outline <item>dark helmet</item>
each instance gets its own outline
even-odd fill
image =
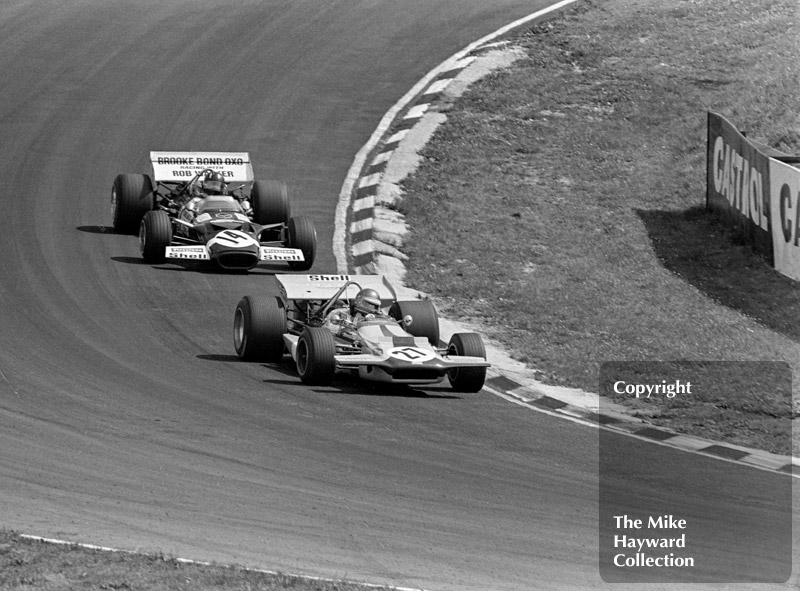
[[[222,195],[226,193],[227,186],[226,185],[223,174],[220,172],[213,171],[207,172],[203,182],[203,191],[210,195]]]
[[[380,313],[381,307],[381,300],[379,295],[376,290],[369,288],[364,288],[356,295],[353,306],[355,311],[365,314],[376,314]]]

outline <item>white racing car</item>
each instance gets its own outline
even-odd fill
[[[311,219],[304,216],[291,217],[287,186],[283,182],[254,180],[252,167],[248,153],[212,152],[150,152],[153,176],[141,174],[119,174],[111,187],[114,230],[123,233],[139,233],[141,254],[147,263],[162,263],[167,260],[182,261],[214,261],[223,269],[248,270],[263,262],[287,262],[292,269],[308,270],[314,262],[316,246],[316,232]],[[228,183],[240,183],[229,193]]]
[[[278,363],[287,351],[294,361],[302,382],[311,385],[331,385],[337,371],[349,371],[366,380],[404,384],[426,385],[440,383],[446,375],[454,390],[464,392],[478,392],[484,384],[488,364],[481,336],[475,333],[455,333],[446,346],[440,348],[438,316],[431,302],[426,300],[398,301],[395,289],[385,277],[378,275],[275,275],[281,286],[280,296],[244,296],[238,304],[234,316],[234,344],[237,355],[244,360]]]

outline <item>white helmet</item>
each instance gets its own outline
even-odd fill
[[[354,310],[366,314],[376,314],[380,313],[381,307],[381,300],[379,295],[376,290],[369,288],[363,288],[356,296],[354,302]]]

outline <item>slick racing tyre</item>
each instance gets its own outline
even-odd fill
[[[290,261],[289,266],[294,270],[302,271],[310,269],[314,262],[316,246],[316,231],[311,219],[305,216],[298,216],[289,219],[288,226],[288,247],[298,249],[302,251],[305,261]]]
[[[153,210],[145,213],[141,221],[139,234],[140,244],[140,248],[142,256],[147,263],[156,264],[163,263],[166,259],[166,248],[171,244],[172,238],[172,230],[170,218],[166,212],[162,210]]]
[[[432,303],[426,299],[417,301],[397,301],[390,307],[389,314],[392,318],[402,322],[402,326],[405,331],[414,336],[427,338],[433,347],[439,347],[439,325],[437,313]]]
[[[244,296],[237,305],[234,318],[234,344],[237,355],[244,360],[274,363],[280,362],[284,353],[284,345],[283,336],[287,331],[286,311],[278,297],[264,296]]]
[[[282,224],[288,223],[290,216],[290,207],[287,184],[279,181],[267,180],[265,181],[255,181],[252,187],[250,199],[253,210],[253,221],[259,225]]]
[[[115,232],[123,234],[136,234],[143,216],[148,211],[153,209],[154,203],[152,182],[149,176],[141,174],[119,174],[112,185],[111,198],[113,225]]]
[[[308,385],[325,386],[330,385],[333,381],[336,367],[335,356],[336,349],[333,335],[327,328],[319,327],[306,327],[300,337],[297,345],[296,358],[297,369],[302,382]]]
[[[448,379],[453,389],[459,392],[479,392],[484,385],[486,374],[486,367],[465,367],[448,370]],[[448,345],[447,356],[464,356],[486,358],[485,348],[480,335],[473,333],[457,333],[452,336]]]

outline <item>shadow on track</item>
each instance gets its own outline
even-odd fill
[[[115,231],[112,226],[79,226],[75,228],[79,231],[87,233],[99,234],[124,235]]]
[[[136,265],[146,265],[158,270],[169,271],[189,271],[197,273],[233,275],[267,275],[272,276],[277,274],[291,272],[283,265],[266,265],[260,264],[256,267],[248,270],[224,269],[206,261],[188,261],[170,260],[166,262],[157,264],[146,263],[141,257],[119,256],[113,256],[109,258],[115,262]],[[112,226],[77,226],[76,230],[86,233],[119,236],[128,236],[138,241],[138,237],[123,233],[116,232]]]
[[[310,390],[317,393],[401,397],[427,399],[460,399],[463,397],[452,394],[448,388],[437,386],[423,389],[408,385],[371,382],[359,379],[355,376],[340,371],[332,385],[324,388],[314,388]],[[279,364],[258,364],[263,367],[279,373],[289,378],[282,379],[262,380],[267,384],[295,387],[308,389],[299,378],[292,362],[287,357]],[[226,363],[249,363],[232,354],[201,354],[196,356],[198,359]]]
[[[133,265],[149,265],[140,257],[115,256],[109,258],[115,262],[120,262]]]
[[[371,382],[360,380],[352,376],[337,377],[331,388],[336,388],[336,393],[329,390],[322,390],[312,389],[312,391],[322,393],[331,393],[361,396],[373,396],[407,398],[435,400],[440,399],[461,399],[462,397],[451,394],[444,394],[446,390],[442,389],[441,394],[434,391],[408,385]]]
[[[141,257],[119,256],[113,256],[109,258],[115,262],[136,265],[143,265],[152,267],[155,270],[169,272],[189,272],[203,274],[218,275],[241,276],[247,275],[264,276],[273,276],[280,273],[280,270],[265,269],[258,267],[251,269],[224,269],[215,265],[213,262],[204,261],[198,262],[190,262],[170,261],[162,263],[147,263]]]
[[[208,361],[227,362],[239,362],[240,360],[238,356],[234,354],[227,355],[219,354],[202,354],[195,356],[199,359]]]

